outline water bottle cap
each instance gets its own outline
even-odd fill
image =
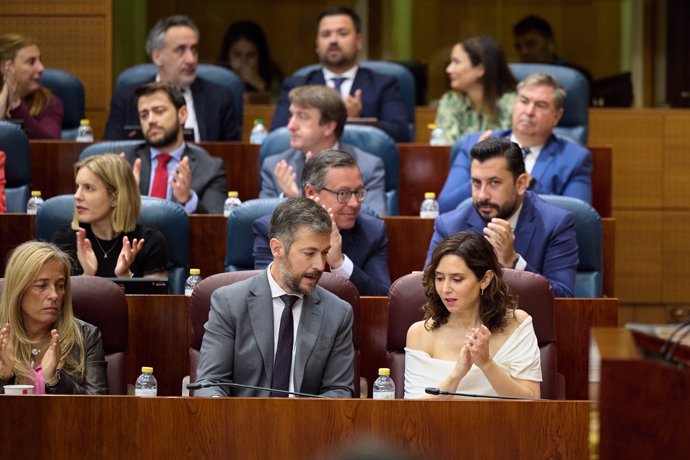
[[[424,195],[425,199],[434,199],[436,198],[436,194],[433,192],[426,192]]]
[[[196,268],[190,268],[189,272],[191,276],[192,275],[199,275],[200,273],[200,269]]]
[[[265,124],[263,120],[261,119],[255,119],[254,122],[254,126],[258,125],[256,124],[260,124],[264,125]]]
[[[83,125],[90,124],[90,123],[89,119],[81,119],[80,121],[80,125]]]
[[[229,191],[228,193],[228,197],[238,197],[238,192],[236,191]]]
[[[390,369],[388,368],[379,368],[378,373],[380,375],[390,375]]]
[[[41,191],[35,190],[36,191],[32,191],[31,194],[32,197],[40,197],[41,195]]]
[[[153,368],[151,367],[142,367],[141,370],[142,373],[153,373]]]
[[[433,130],[436,129],[437,126],[433,123],[429,123],[427,126],[427,127],[429,130]]]

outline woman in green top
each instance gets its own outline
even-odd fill
[[[454,46],[451,51],[450,62],[446,69],[452,89],[444,94],[440,100],[435,122],[436,126],[442,128],[447,143],[451,144],[464,134],[491,129],[509,129],[511,125],[511,113],[516,97],[515,89],[516,82],[506,62],[504,54],[497,42],[489,36],[473,36],[465,39]]]

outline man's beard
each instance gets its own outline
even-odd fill
[[[289,271],[293,268],[287,259],[283,259],[279,264],[279,272],[282,283],[292,292],[290,293],[305,295],[311,293],[315,288],[316,282],[313,289],[306,289],[301,287],[300,282],[305,275],[313,275],[316,279],[317,284],[323,273],[321,270],[313,269],[307,272],[297,275],[291,275]]]
[[[474,201],[473,205],[475,209],[482,219],[486,222],[490,222],[492,218],[497,218],[507,220],[514,214],[517,208],[517,200],[514,200],[503,207],[489,201]],[[484,206],[489,206],[497,210],[497,216],[492,216],[483,214],[479,209]]]
[[[148,133],[145,137],[148,144],[152,147],[158,149],[167,147],[176,143],[181,128],[178,123],[172,130],[168,131],[163,128],[163,136],[156,140],[152,140]]]

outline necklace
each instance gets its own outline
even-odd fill
[[[36,358],[41,352],[42,350],[38,346],[32,348],[31,351],[32,358],[31,359],[31,367],[34,367]],[[50,339],[49,338],[47,342],[45,341],[41,343],[50,343]],[[41,345],[42,348],[45,345]]]
[[[98,237],[94,237],[97,244],[103,253],[104,255],[104,259],[108,259],[108,254],[116,247],[117,243],[117,239],[114,241],[110,248],[106,251],[101,244]]]

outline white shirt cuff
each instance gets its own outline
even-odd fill
[[[518,254],[518,260],[515,266],[515,270],[518,270],[523,271],[526,269],[527,263],[526,261],[522,256]]]
[[[353,262],[349,259],[347,255],[343,254],[343,264],[339,268],[335,268],[331,267],[330,272],[335,274],[349,279],[353,271],[354,267]]]

